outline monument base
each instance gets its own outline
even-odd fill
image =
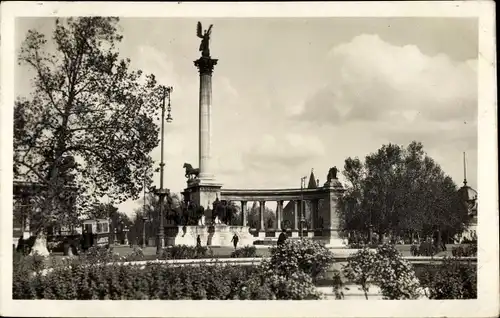
[[[235,233],[238,237],[238,246],[240,247],[250,245],[251,247],[258,238],[249,233],[250,228],[246,226],[233,226],[222,224],[217,224],[212,226],[179,226],[177,235],[175,236],[174,245],[178,245],[197,246],[197,237],[200,236],[201,244],[203,246],[233,246],[232,239]]]
[[[195,203],[199,206],[203,206],[205,210],[212,209],[212,204],[220,195],[222,184],[218,183],[213,180],[199,179],[188,180],[187,187],[183,193],[185,197],[185,201],[190,201]]]

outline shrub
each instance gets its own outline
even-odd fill
[[[244,258],[257,257],[257,250],[255,246],[245,246],[245,247],[238,249],[232,252],[231,255],[232,258]]]
[[[281,275],[277,273],[274,273],[266,277],[267,282],[276,299],[281,300],[293,299],[294,300],[317,300],[322,298],[322,294],[318,292],[313,283],[312,277],[304,272],[299,271],[287,276]]]
[[[473,299],[477,298],[477,265],[470,262],[461,262],[459,258],[446,258],[442,265],[438,266],[429,266],[424,269],[421,281],[428,291],[428,297],[431,299]]]
[[[87,300],[92,299],[111,300],[130,299],[204,299],[215,300],[238,299],[312,299],[313,292],[305,277],[301,277],[298,281],[284,281],[279,278],[272,279],[265,275],[260,265],[256,267],[244,266],[198,265],[178,267],[154,263],[149,263],[145,266],[133,265],[122,265],[115,263],[108,265],[101,263],[91,264],[79,262],[78,257],[66,262],[63,266],[59,265],[45,275],[39,273],[32,275],[16,276],[13,287],[13,299],[61,299],[65,300],[76,299]],[[20,262],[27,263],[28,259],[24,259]]]
[[[351,281],[355,284],[360,286],[364,294],[366,299],[368,299],[368,293],[370,284],[376,280],[376,270],[375,265],[377,261],[375,253],[367,248],[364,248],[349,258],[347,264],[343,268],[343,272],[346,278]]]
[[[370,243],[366,244],[362,242],[355,242],[348,244],[348,246],[351,249],[355,249],[372,248],[376,248],[380,245],[376,243]]]
[[[468,257],[477,256],[477,244],[472,243],[467,245],[463,246],[454,247],[452,250],[452,255],[455,257]]]
[[[144,260],[144,254],[142,248],[138,247],[134,247],[133,252],[125,256],[125,260],[128,261],[140,261]]]
[[[419,247],[418,254],[418,255],[423,256],[433,256],[439,252],[438,248],[433,244],[430,242],[422,242]]]
[[[109,249],[104,247],[94,246],[89,248],[86,252],[80,255],[81,261],[91,264],[109,263],[110,262],[120,260],[119,256],[113,252],[112,248]]]
[[[164,249],[161,255],[160,254],[160,259],[194,259],[203,258],[207,256],[208,248],[205,246],[198,246],[194,247],[185,245],[176,245],[169,248]]]
[[[321,243],[308,239],[301,239],[297,240],[286,240],[282,245],[270,248],[271,254],[270,265],[277,273],[287,277],[294,273],[302,272],[310,276],[314,280],[325,272],[330,267],[334,260],[333,254]]]
[[[418,245],[414,244],[412,244],[410,248],[411,255],[413,256],[417,256],[421,255],[419,253],[419,249]]]
[[[361,287],[367,300],[369,288],[372,283],[379,286],[385,299],[418,299],[422,294],[420,284],[410,263],[404,260],[401,255],[394,246],[385,244],[378,247],[376,251],[372,251],[366,248],[357,252],[354,256],[350,257],[343,269],[345,276],[350,280]]]
[[[321,299],[322,295],[318,292],[313,283],[313,278],[323,272],[333,261],[333,256],[323,245],[307,240],[289,242],[273,250],[271,261],[265,261],[257,266],[206,265],[202,264],[179,266],[165,264],[149,263],[145,265],[126,265],[116,262],[117,258],[111,251],[104,249],[92,249],[80,258],[70,258],[53,265],[53,270],[43,274],[39,271],[34,273],[29,258],[23,256],[15,258],[20,265],[16,267],[18,271],[13,288],[14,299],[199,299],[251,299],[269,300],[274,299]],[[201,257],[207,253],[207,248],[179,247],[170,249],[164,249],[164,257],[187,258]],[[130,260],[143,257],[142,251],[137,249],[125,259]],[[293,259],[285,264],[280,262],[293,254]],[[248,247],[242,253],[251,253],[256,250]]]
[[[402,256],[393,245],[382,245],[377,250],[377,276],[376,281],[380,288],[385,299],[397,299],[401,300],[408,299],[417,299],[422,295],[422,291],[420,287],[420,283],[415,274],[413,267],[408,261],[404,260]]]

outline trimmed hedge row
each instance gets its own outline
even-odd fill
[[[14,257],[13,295],[14,299],[84,299],[216,299],[220,300],[231,299],[258,299],[262,300],[281,299],[321,299],[322,295],[316,290],[311,276],[319,274],[321,268],[327,269],[327,265],[311,268],[310,263],[317,255],[319,262],[334,260],[332,256],[321,257],[321,253],[330,251],[318,244],[304,240],[303,242],[287,243],[275,251],[276,257],[257,266],[206,265],[174,266],[166,264],[150,263],[146,265],[123,265],[116,261],[110,265],[104,264],[114,257],[109,251],[98,249],[91,250],[86,255],[66,260],[52,266],[52,271],[42,274],[44,260],[38,256]],[[164,253],[171,257],[192,257],[190,248],[179,247],[178,249],[166,249]],[[298,251],[298,255],[286,263],[287,270],[283,267],[281,255],[290,254],[284,250]],[[252,248],[242,248],[240,254],[252,253]],[[196,255],[203,255],[203,249],[198,249]],[[140,258],[140,253],[138,249],[135,256]]]
[[[231,253],[231,258],[246,258],[257,257],[257,250],[255,246],[246,246],[236,250]]]

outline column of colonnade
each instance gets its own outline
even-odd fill
[[[294,208],[292,230],[295,231],[299,230],[299,223],[302,216],[305,211],[305,204],[300,200],[290,200],[294,202]],[[310,216],[311,220],[311,229],[316,229],[316,227],[321,226],[318,221],[318,212],[319,202],[318,198],[313,200],[310,200],[311,204],[312,212]],[[274,230],[281,231],[281,225],[284,219],[283,211],[284,205],[284,200],[279,200],[277,201],[276,217],[276,221],[273,227]],[[265,212],[266,200],[259,200],[259,231],[264,231],[266,227],[264,214]],[[243,200],[240,201],[241,205],[242,216],[241,221],[241,226],[248,226],[248,201]]]

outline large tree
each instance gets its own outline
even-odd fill
[[[131,237],[142,239],[144,216],[146,219],[146,238],[157,237],[160,221],[159,217],[160,215],[159,197],[153,193],[148,193],[140,202],[141,206],[134,211],[135,213],[131,230]],[[177,225],[176,221],[182,212],[181,204],[178,193],[170,193],[163,202],[164,220],[164,224],[166,227],[169,223]]]
[[[141,192],[145,175],[147,175],[146,186],[151,184],[153,161],[149,153],[157,146],[159,127],[154,121],[161,96],[159,87],[153,75],[144,76],[140,70],[134,71],[129,69],[130,59],[120,59],[116,46],[122,39],[117,27],[118,18],[85,17],[77,18],[57,19],[51,40],[36,30],[29,30],[18,57],[19,63],[33,69],[32,92],[30,99],[20,99],[15,103],[14,118],[14,176],[19,179],[34,181],[44,188],[35,196],[38,200],[34,214],[36,234],[43,233],[43,228],[53,222],[75,223],[79,215],[105,195],[113,205],[131,198],[136,200]],[[71,197],[71,204],[66,204]]]
[[[462,231],[468,220],[467,214],[461,207],[456,185],[450,177],[445,174],[437,163],[424,152],[422,144],[417,142],[412,142],[406,148],[393,144],[383,145],[377,152],[367,155],[364,162],[356,158],[346,158],[343,174],[347,181],[347,187],[345,195],[341,198],[341,218],[344,229],[350,231],[354,230],[365,234],[369,233],[370,226],[380,237],[386,234],[392,235],[423,236],[432,235],[436,233],[450,237]]]

